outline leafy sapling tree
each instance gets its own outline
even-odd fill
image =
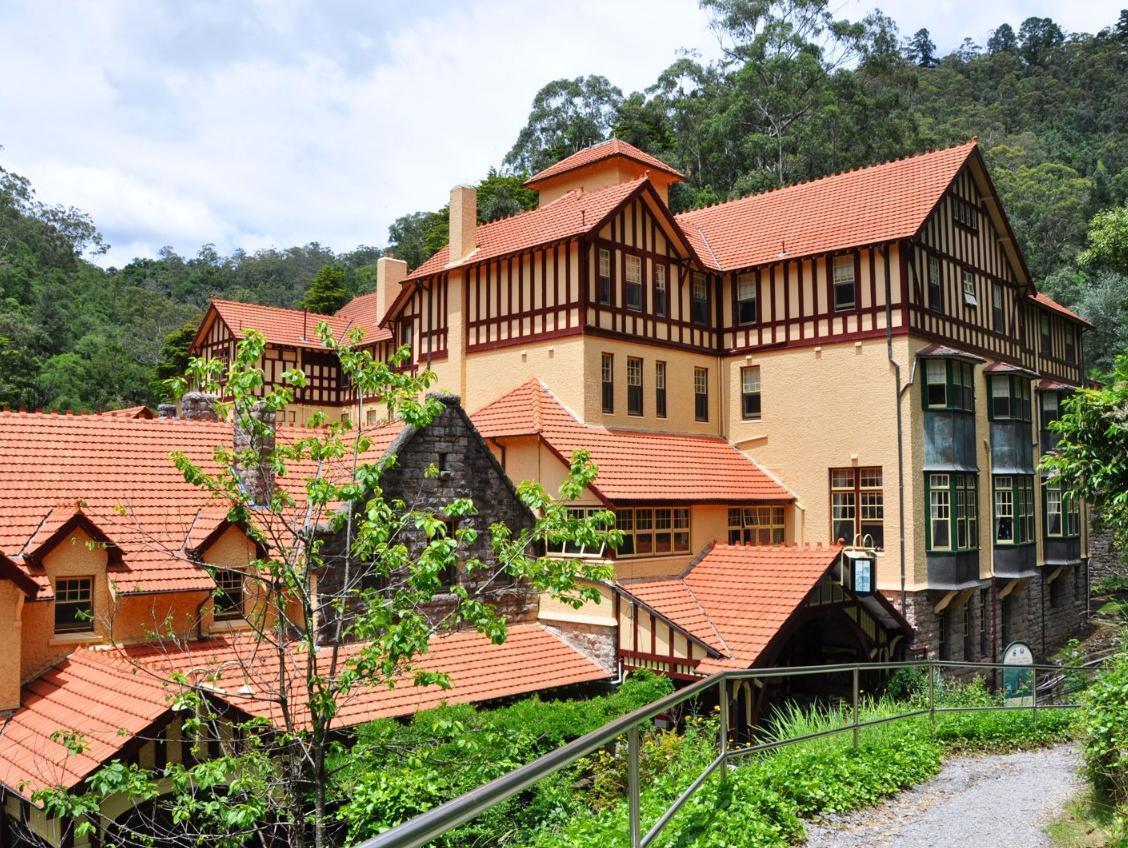
[[[487,557],[470,552],[479,532],[464,524],[452,531],[450,519],[476,514],[472,500],[461,498],[437,507],[421,497],[386,496],[382,485],[397,459],[373,448],[373,431],[337,424],[277,435],[272,422],[306,383],[301,370],[286,372],[281,386],[267,387],[261,366],[265,345],[262,335],[250,330],[229,364],[196,358],[175,386],[180,393],[190,385],[226,398],[219,411],[234,423],[235,445],[216,447],[214,467],[202,467],[180,454],[173,459],[187,480],[224,505],[228,520],[243,527],[261,552],[245,573],[249,630],[203,656],[175,633],[159,633],[159,648],[134,661],[139,675],[165,683],[189,755],[157,768],[115,762],[96,772],[77,793],[48,788],[35,796],[50,814],[74,821],[77,837],[103,831],[117,844],[326,846],[335,843],[332,763],[342,763],[342,712],[377,688],[451,684],[442,668],[426,663],[430,640],[453,629],[473,629],[499,644],[506,639],[506,619],[488,600],[493,587],[518,584],[578,606],[599,596],[591,584],[610,577],[607,566],[586,560],[550,558],[541,553],[567,544],[599,549],[621,541],[609,512],[578,519],[564,506],[593,481],[597,469],[578,451],[556,498],[535,483],[521,483],[515,491],[534,516],[526,527],[490,526]],[[359,346],[361,333],[339,341],[323,323],[318,330],[324,346],[336,353],[359,398],[353,420],[365,421],[367,403],[392,412],[397,427],[426,428],[443,407],[434,396],[423,396],[434,375],[402,369],[406,349],[384,363]],[[109,800],[129,799],[130,813],[114,822],[103,814]],[[443,578],[457,568],[476,579],[450,587]],[[62,740],[73,751],[82,751],[85,741],[75,733]]]

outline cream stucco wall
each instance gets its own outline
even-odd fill
[[[565,173],[537,188],[541,206],[552,202],[570,191],[581,188],[585,191],[590,192],[637,179],[643,172],[649,170],[643,165],[623,158],[615,158],[596,163],[590,166]],[[655,170],[650,172],[650,179],[663,201],[668,204],[668,189],[672,179],[668,174]]]
[[[21,671],[21,624],[24,595],[22,590],[9,580],[0,579],[0,712],[16,708],[20,701]]]
[[[585,384],[584,341],[583,336],[571,336],[474,352],[465,358],[465,381],[460,392],[464,408],[471,413],[534,377],[539,377],[576,415],[584,417]]]

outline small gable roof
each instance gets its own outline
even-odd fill
[[[243,339],[250,328],[259,331],[270,345],[320,349],[325,349],[317,335],[317,327],[322,322],[327,322],[336,338],[341,339],[349,332],[358,327],[365,331],[364,344],[377,342],[391,338],[390,333],[375,324],[374,294],[371,310],[366,310],[366,301],[356,298],[335,315],[327,315],[303,310],[218,299],[214,298],[190,348],[198,350],[214,320],[222,320],[234,338]]]
[[[676,218],[698,253],[714,270],[736,270],[779,261],[781,251],[791,259],[911,237],[920,229],[976,147],[974,140],[960,145],[826,177],[679,214]]]
[[[1032,300],[1039,305],[1066,317],[1090,328],[1093,326],[1091,322],[1054,300],[1049,296],[1042,292],[1037,292],[1033,295]]]
[[[525,187],[534,188],[553,178],[607,159],[619,157],[631,160],[650,169],[666,173],[680,180],[684,178],[683,174],[664,162],[621,139],[613,138],[580,150],[533,175],[524,182]]]
[[[576,450],[587,450],[600,471],[591,488],[595,494],[610,503],[680,502],[699,503],[728,503],[762,501],[791,502],[795,496],[728,441],[718,437],[633,431],[584,424],[556,398],[543,383],[535,377],[470,415],[479,432],[488,439],[537,435],[566,465]]]

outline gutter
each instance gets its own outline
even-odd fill
[[[906,591],[907,575],[905,529],[906,525],[905,504],[905,475],[903,449],[903,418],[901,406],[902,388],[901,366],[893,355],[893,340],[889,244],[881,245],[884,267],[887,359],[894,369],[895,381],[895,408],[897,432],[899,551],[900,586],[900,610],[902,617],[907,618],[907,606]]]

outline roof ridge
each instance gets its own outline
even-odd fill
[[[765,197],[792,189],[806,187],[858,172],[875,169],[898,163],[955,150],[965,146],[974,147],[978,140],[973,136],[970,140],[946,147],[931,149],[895,158],[821,175],[807,180],[802,180],[774,187],[758,192],[751,192],[740,197],[720,201],[680,212],[675,215],[676,220],[709,209],[714,209],[742,202],[754,198]]]
[[[716,626],[712,618],[702,604],[685,577],[679,577],[678,579],[685,588],[707,622],[728,654],[730,658],[735,658],[735,654],[725,639]]]

